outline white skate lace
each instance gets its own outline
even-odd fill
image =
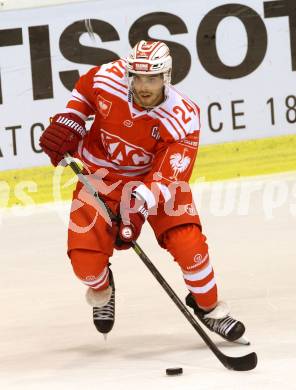
[[[224,317],[226,318],[220,319],[204,318],[203,320],[206,325],[212,330],[215,332],[223,335],[226,336],[235,325],[238,321],[233,319],[229,316]]]
[[[114,310],[115,298],[114,289],[111,296],[111,297],[108,303],[105,305],[101,307],[93,307],[93,318],[96,320],[113,320],[114,318]]]

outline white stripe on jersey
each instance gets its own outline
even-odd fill
[[[148,172],[151,168],[151,164],[147,166],[147,164],[144,168],[143,166],[138,167],[134,166],[121,166],[105,160],[97,158],[94,156],[84,147],[82,151],[82,156],[88,160],[89,162],[94,164],[100,167],[108,167],[118,171],[122,170],[123,171],[134,171],[132,172],[116,172],[116,174],[119,174],[125,176],[136,176],[141,175]]]
[[[66,108],[66,112],[72,113],[77,115],[78,116],[83,120],[86,121],[88,117],[79,111],[76,110],[71,108]]]
[[[116,86],[117,87],[123,88],[124,91],[126,91],[128,90],[128,86],[125,84],[121,82],[117,81],[113,78],[112,77],[100,74],[98,71],[94,77],[94,81],[103,81],[110,82]]]
[[[93,111],[95,111],[95,107],[81,94],[75,89],[73,89],[72,94],[72,95],[75,99],[74,100],[82,101],[86,103]]]
[[[126,95],[127,95],[127,87],[120,83],[117,83],[116,81],[106,77],[102,76],[95,76],[94,79],[94,84],[98,83],[102,83],[103,85],[107,85],[113,88],[117,91],[119,92],[119,91]]]
[[[151,168],[150,166],[147,170],[147,168],[144,170],[140,172],[128,173],[117,173],[117,174],[122,176],[133,177],[143,175],[147,173],[151,170]]]
[[[101,65],[100,68],[96,74],[96,75],[102,73],[100,72],[105,72],[109,70],[112,63],[112,66],[120,68],[120,71],[124,74],[126,70],[126,65],[127,61],[125,58],[121,58],[111,63],[106,63]],[[122,79],[120,76],[116,75],[116,76],[118,79]],[[109,75],[114,72],[108,72],[108,76]]]
[[[107,92],[120,98],[124,101],[126,102],[127,100],[127,93],[120,90],[116,89],[111,85],[104,83],[100,82],[96,82],[95,84],[94,82],[93,88],[99,88]]]
[[[165,118],[163,118],[158,114],[156,110],[154,110],[150,112],[149,111],[148,115],[155,119],[156,119],[160,120],[171,135],[176,141],[181,139],[181,138],[180,134],[176,131],[169,121]]]
[[[162,116],[163,116],[168,119],[172,122],[172,124],[180,134],[182,139],[186,137],[186,131],[181,124],[176,116],[170,113],[169,111],[165,110],[161,107],[160,106],[159,110]],[[174,119],[174,123],[173,121]]]
[[[75,97],[74,98],[73,94],[70,100],[71,101],[79,101],[77,102],[82,103],[81,99],[79,99]]]
[[[132,172],[124,173],[120,172],[122,173],[117,173],[115,174],[128,177],[132,177],[139,176],[143,175],[147,173],[151,170],[151,167],[149,167],[142,171]]]

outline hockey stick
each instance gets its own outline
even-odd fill
[[[224,366],[229,369],[237,371],[246,371],[254,369],[257,364],[257,356],[255,352],[253,352],[244,356],[236,357],[231,357],[222,353],[199,324],[163,277],[136,241],[132,241],[132,247],[136,253],[141,259],[154,276],[190,323],[194,328],[206,344]],[[85,185],[87,189],[95,198],[100,206],[108,215],[111,221],[119,221],[118,217],[114,215],[112,211],[109,207],[100,197],[98,193],[88,180],[78,165],[68,153],[65,157],[66,162],[72,169],[78,177],[81,182]]]

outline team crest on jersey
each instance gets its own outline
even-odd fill
[[[102,118],[107,118],[108,114],[109,115],[112,104],[113,103],[109,101],[100,95],[98,95],[97,98],[97,106],[98,112],[104,117]]]
[[[108,159],[114,163],[123,166],[137,166],[146,165],[151,163],[153,158],[153,154],[148,152],[144,149],[136,145],[127,142],[123,139],[119,137],[109,133],[101,128],[101,138],[103,146],[108,156]]]
[[[185,156],[186,150],[186,148],[183,153],[183,155],[180,154],[182,153],[175,153],[170,156],[170,164],[172,168],[173,172],[173,175],[169,177],[171,178],[169,179],[176,180],[177,180],[178,175],[186,170],[190,164],[191,160],[192,159],[188,156]]]

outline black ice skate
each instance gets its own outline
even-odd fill
[[[112,272],[109,268],[109,286],[106,290],[100,291],[96,291],[89,288],[87,294],[87,300],[93,307],[93,321],[95,326],[97,330],[105,336],[112,330],[115,320],[115,286]],[[100,305],[102,301],[102,306]]]
[[[209,312],[206,312],[197,306],[194,298],[190,292],[186,298],[186,305],[193,309],[195,314],[204,325],[210,330],[216,333],[228,341],[235,342],[237,341],[245,344],[249,344],[249,342],[243,338],[239,341],[239,340],[243,335],[245,331],[245,327],[242,322],[234,319],[229,315],[229,310],[227,306],[224,302],[218,302],[217,307]]]

